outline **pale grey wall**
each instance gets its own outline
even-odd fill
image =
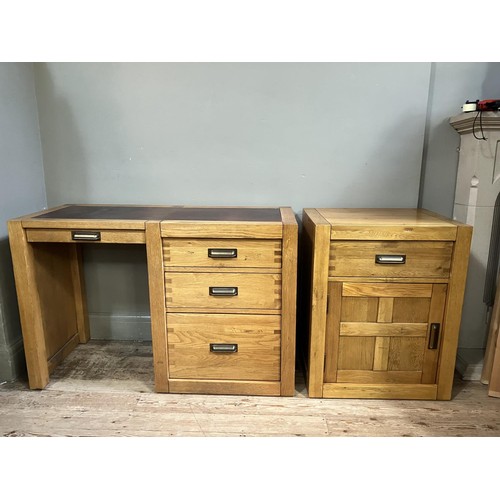
[[[449,118],[462,113],[461,105],[469,100],[492,98],[500,98],[500,63],[436,63],[432,64],[428,119],[424,149],[424,157],[419,205],[450,217],[453,213],[459,153],[460,136],[449,123]],[[487,329],[486,320],[486,309],[477,310],[477,301],[471,298],[482,292],[485,269],[483,263],[471,252],[465,298],[459,343],[461,349],[478,349],[484,347],[484,340]]]
[[[46,201],[36,101],[35,96],[33,64],[29,63],[0,63],[0,381],[13,379],[21,372],[23,363],[23,354],[18,312],[7,233],[6,220],[39,210],[45,207]]]
[[[485,80],[483,84],[482,93],[483,99],[500,99],[500,62],[493,62],[488,64],[488,71]]]
[[[430,65],[422,63],[313,64],[193,63],[116,63],[52,63],[35,65],[48,201],[50,205],[66,202],[249,204],[291,204],[297,212],[307,206],[415,206],[417,201]]]
[[[413,207],[417,204],[430,71],[430,63],[280,63],[44,63],[35,65],[42,143],[49,207],[64,203],[118,203],[248,205],[290,205],[300,214],[303,207],[363,206],[372,207]],[[147,332],[132,333],[148,313],[145,259],[139,248],[134,251],[95,247],[84,253],[92,335],[96,337],[147,337]],[[132,316],[133,326],[127,329],[123,315]],[[119,262],[109,267],[114,254]]]
[[[291,205],[299,215],[305,206],[416,206],[421,165],[423,170],[419,204],[448,216],[452,213],[459,137],[448,124],[449,117],[460,112],[460,105],[467,99],[500,97],[500,63],[425,63],[232,64],[128,64],[35,63],[35,87],[31,63],[1,63],[0,68],[0,219],[5,229],[0,229],[0,369],[12,371],[19,356],[20,336],[5,223],[7,219],[42,208],[46,204],[34,88],[37,92],[49,206],[65,203],[254,204]],[[144,248],[137,247],[88,247],[85,256],[93,336],[119,338],[148,338],[148,299]]]
[[[449,117],[458,113],[465,99],[491,97],[498,87],[499,63],[439,63],[431,64],[400,63],[256,64],[237,63],[209,64],[52,63],[35,65],[36,81],[49,207],[62,203],[255,204],[291,205],[298,214],[305,206],[416,206],[421,165],[424,170],[419,204],[448,216],[452,212],[457,159],[458,136],[448,124]],[[147,338],[148,303],[145,258],[143,248],[94,248],[85,251],[89,306],[95,336]],[[15,215],[32,210],[14,210]]]

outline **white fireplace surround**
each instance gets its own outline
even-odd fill
[[[500,112],[484,112],[480,116],[476,111],[461,114],[450,119],[450,123],[460,135],[460,149],[453,215],[454,220],[464,222],[473,226],[473,233],[459,344],[456,368],[465,380],[480,380],[492,304],[498,273],[498,242],[500,235],[494,226],[500,226],[499,206],[495,212],[495,206],[499,205],[500,183]],[[480,124],[487,140],[477,139],[482,137]]]

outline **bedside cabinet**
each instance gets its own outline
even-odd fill
[[[157,320],[153,335],[156,386],[159,392],[218,394],[235,394],[293,396],[295,384],[295,328],[297,241],[297,223],[292,209],[224,208],[184,208],[178,212],[179,219],[162,220],[158,237],[152,235],[156,249],[155,264],[162,272],[152,271],[159,285],[151,292],[159,297],[152,302],[163,305],[155,316]]]
[[[472,228],[424,210],[416,209],[305,209],[303,214],[304,234],[304,257],[310,285],[309,332],[309,358],[307,364],[307,383],[310,397],[450,400],[451,395]]]

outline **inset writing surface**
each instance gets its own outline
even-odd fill
[[[222,221],[281,222],[281,216],[279,208],[226,207],[193,207],[169,206],[163,207],[159,206],[109,205],[70,205],[35,217],[47,219],[91,219],[124,220],[189,220],[212,221]]]

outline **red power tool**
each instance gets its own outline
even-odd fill
[[[485,100],[481,100],[471,101],[467,100],[465,104],[461,107],[464,112],[479,111],[496,111],[500,110],[500,99],[487,99]]]
[[[487,100],[482,100],[478,101],[477,105],[477,109],[481,111],[496,111],[500,109],[500,100],[496,99],[485,99]]]

